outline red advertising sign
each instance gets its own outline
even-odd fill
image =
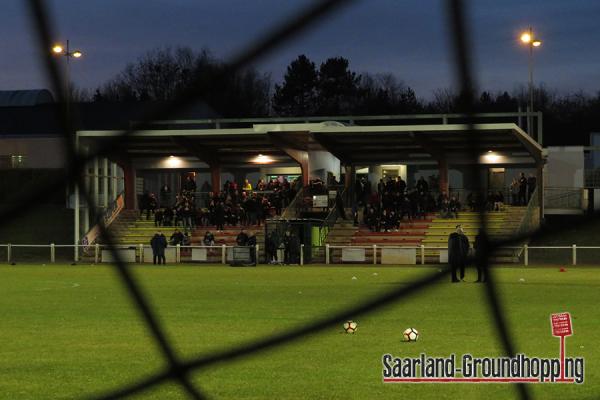
[[[570,314],[565,312],[563,313],[551,314],[552,334],[554,336],[561,336],[559,337],[569,336],[573,334]]]

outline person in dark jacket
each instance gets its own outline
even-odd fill
[[[180,245],[184,244],[183,243],[184,236],[182,232],[177,229],[175,229],[175,230],[171,236],[170,239],[170,244],[175,246],[179,244]]]
[[[251,264],[256,265],[257,261],[256,256],[256,249],[257,241],[255,233],[253,233],[248,237],[246,245],[250,247],[250,256]]]
[[[160,266],[162,260],[162,265],[166,264],[165,251],[167,244],[167,240],[165,236],[159,230],[153,237],[150,242],[152,248],[153,254],[153,263],[157,265],[157,259]]]
[[[265,250],[266,262],[269,264],[273,263],[277,263],[278,259],[277,254],[278,243],[277,236],[275,231],[271,231],[268,235],[265,242]]]
[[[249,237],[243,228],[242,228],[240,232],[237,236],[236,238],[236,242],[238,246],[247,246],[248,244]]]
[[[480,230],[474,241],[475,259],[478,277],[476,282],[486,282],[486,272],[484,266],[484,258],[486,255],[486,250],[488,246],[488,241],[487,237],[484,232]]]
[[[469,249],[469,241],[460,224],[456,226],[456,231],[449,235],[448,244],[448,260],[452,269],[452,282],[459,282],[457,275],[457,273],[460,269],[460,280],[464,279],[465,271],[465,264],[467,260]]]
[[[283,238],[284,252],[284,264],[288,265],[289,264],[291,263],[291,245],[292,247],[291,238],[291,233],[290,231],[286,231]]]
[[[215,207],[214,216],[216,228],[218,232],[222,232],[224,230],[225,216],[225,210],[224,205],[222,202],[218,202],[220,203]]]
[[[299,237],[293,232],[292,232],[289,240],[290,254],[290,263],[293,264],[299,264],[300,262],[300,257],[301,245]]]
[[[335,203],[338,214],[343,220],[347,220],[346,219],[344,204],[343,200],[339,191],[336,195]]]

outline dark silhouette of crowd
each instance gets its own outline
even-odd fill
[[[456,197],[441,193],[435,196],[430,187],[438,184],[434,177],[430,177],[429,182],[421,176],[412,188],[400,177],[381,179],[378,183],[374,191],[371,187],[371,183],[364,177],[356,181],[357,206],[353,211],[355,215],[355,221],[358,221],[358,207],[363,208],[363,222],[370,230],[388,232],[399,230],[400,222],[405,219],[411,221],[417,219],[424,219],[428,213],[437,212],[444,218],[456,218],[462,206]]]
[[[280,215],[282,211],[291,201],[298,190],[299,179],[290,183],[285,179],[274,179],[266,182],[261,178],[253,188],[251,184],[247,179],[240,185],[233,181],[228,181],[223,185],[223,189],[217,192],[213,191],[209,183],[205,181],[198,194],[196,183],[192,177],[188,176],[182,186],[181,192],[175,196],[175,202],[170,202],[171,189],[167,184],[163,185],[160,190],[160,203],[153,193],[144,192],[139,202],[141,217],[145,214],[148,221],[154,215],[155,227],[170,226],[180,227],[184,230],[170,239],[171,244],[189,244],[189,237],[188,232],[200,226],[215,226],[217,232],[225,230],[225,226],[260,226],[267,218]]]

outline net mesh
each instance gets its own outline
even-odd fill
[[[164,326],[160,323],[156,313],[150,306],[140,287],[115,250],[114,240],[100,222],[101,237],[113,252],[114,264],[122,283],[131,297],[149,332],[160,349],[167,365],[164,370],[107,393],[97,394],[85,398],[108,399],[122,398],[156,388],[158,385],[177,384],[193,399],[208,398],[201,388],[191,380],[191,375],[199,370],[211,368],[218,364],[230,362],[293,342],[336,325],[341,321],[356,317],[417,294],[429,286],[449,277],[450,271],[449,265],[408,285],[404,285],[356,306],[331,315],[320,316],[311,324],[249,343],[187,360],[180,358],[167,338]],[[66,98],[65,83],[62,79],[57,63],[47,50],[51,47],[54,29],[47,7],[47,2],[40,0],[27,0],[44,67],[58,101],[57,113],[62,124],[67,167],[66,178],[74,185],[78,187],[83,199],[95,209],[94,198],[86,191],[83,179],[86,164],[95,158],[109,154],[116,144],[125,140],[139,128],[153,120],[164,120],[180,109],[204,97],[201,82],[192,82],[187,90],[170,104],[158,109],[148,109],[143,118],[128,130],[106,141],[93,152],[84,155],[77,152],[77,145]],[[351,6],[352,0],[326,0],[313,3],[250,45],[228,63],[228,69],[222,74],[232,74],[269,53],[282,47],[291,39],[303,33],[326,18],[331,18],[340,8]],[[466,113],[469,130],[473,130],[473,96],[475,84],[472,68],[472,46],[468,43],[469,33],[465,3],[461,0],[446,0],[444,4],[452,41],[452,52],[456,75],[456,85],[462,93],[461,112]],[[63,190],[65,176],[23,188],[20,198],[1,213],[0,221],[7,222],[24,214],[36,207],[38,196]],[[515,356],[515,350],[503,310],[503,306],[498,299],[494,270],[490,268],[484,294],[505,354]],[[475,261],[488,270],[488,256],[495,247],[514,245],[526,238],[554,233],[551,228],[542,227],[533,233],[529,232],[506,240],[490,243],[487,254]],[[470,135],[472,143],[470,153],[472,164],[478,164],[477,147],[478,135]],[[522,399],[532,399],[530,391],[525,384],[518,384],[517,396]],[[486,225],[485,213],[481,213],[480,221],[484,230]],[[314,258],[323,257],[322,253],[315,249]],[[63,250],[58,250],[57,259],[64,258]],[[273,226],[272,230],[281,231],[283,226]],[[27,257],[25,253],[19,255],[16,250],[15,257]],[[7,249],[1,248],[0,256],[6,253]],[[486,185],[472,185],[479,188]],[[590,250],[586,257],[592,257]]]

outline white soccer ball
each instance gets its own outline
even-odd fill
[[[347,321],[343,324],[344,331],[347,333],[355,333],[355,332],[357,329],[357,322],[355,322],[351,320]]]
[[[409,342],[415,342],[417,341],[419,337],[419,333],[416,329],[412,328],[407,328],[403,333],[404,341]]]

